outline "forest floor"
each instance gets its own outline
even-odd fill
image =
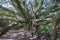
[[[44,35],[46,34],[41,33],[41,35],[38,39],[36,35],[33,36],[35,37],[32,37],[31,32],[29,32],[23,29],[19,29],[21,30],[10,30],[5,34],[0,37],[0,40],[48,40],[49,38],[48,39],[49,35],[50,34]],[[26,34],[26,35],[25,36],[25,34]]]

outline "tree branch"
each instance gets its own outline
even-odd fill
[[[3,6],[1,7],[0,8],[1,9],[5,11],[9,12],[14,15],[17,15],[23,18],[20,14],[20,13],[15,12]]]
[[[34,14],[35,13],[39,10],[41,9],[43,2],[43,0],[40,0],[38,4],[33,10]]]
[[[20,13],[28,22],[31,18],[32,17],[28,14],[30,13],[25,12],[27,11],[23,9],[20,2],[18,1],[20,0],[13,0],[13,2],[15,2],[17,6],[17,9],[22,13]]]
[[[18,20],[16,24],[14,23],[8,25],[2,29],[0,29],[0,36],[1,36],[11,29],[12,28],[14,27],[19,23],[21,22],[19,21]]]
[[[48,15],[51,11],[52,13],[53,8],[56,9],[54,8],[55,6],[56,5],[60,3],[57,2],[54,6],[51,6],[46,9],[46,11],[42,12],[36,16],[39,17],[43,15],[44,16]]]
[[[18,20],[14,18],[1,18],[0,16],[0,20],[9,20],[17,22],[18,21],[21,23],[25,23],[27,21],[22,19]]]
[[[60,11],[58,14],[52,21],[51,29],[50,30],[51,40],[54,40],[55,38],[55,31],[56,27],[59,22],[60,18]]]
[[[9,30],[14,27],[16,26],[14,25],[18,25],[13,23],[11,24],[10,24],[2,29],[0,29],[0,36],[1,36],[7,32]]]
[[[12,11],[9,9],[3,6],[0,8],[1,9],[7,11],[11,13],[16,14],[16,12]]]

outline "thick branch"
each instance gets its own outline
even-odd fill
[[[17,15],[23,18],[20,14],[20,13],[15,12],[3,6],[1,7],[0,8],[1,9],[5,11],[9,12],[14,15]]]
[[[55,40],[55,30],[58,23],[60,19],[60,14],[58,14],[56,18],[53,19],[51,28],[50,32],[51,36],[51,40]]]
[[[9,20],[17,22],[19,21],[21,23],[25,23],[27,21],[23,19],[18,20],[14,18],[1,18],[0,16],[0,20]]]
[[[9,30],[14,27],[19,23],[21,22],[19,20],[16,24],[14,23],[8,25],[2,29],[0,31],[0,36],[2,36],[4,34]]]
[[[12,28],[16,25],[18,24],[9,24],[9,25],[0,30],[0,36],[1,36],[6,33],[6,32]]]
[[[48,7],[46,11],[42,12],[36,16],[39,17],[43,15],[44,16],[49,15],[50,11],[51,13],[54,7],[54,9],[55,10],[54,6],[55,7],[55,6],[59,4],[58,2],[53,6],[50,6],[49,9]]]
[[[16,12],[12,11],[9,9],[3,6],[0,8],[1,9],[7,11],[11,13],[16,14]]]
[[[23,9],[20,2],[18,1],[20,0],[15,0],[12,2],[15,2],[17,6],[17,8],[21,13],[24,18],[28,21],[30,20],[31,16],[30,17],[29,13],[25,12],[27,11]]]
[[[43,0],[40,0],[37,6],[37,8],[36,6],[33,10],[35,14],[38,10],[42,9],[41,8],[43,3]]]

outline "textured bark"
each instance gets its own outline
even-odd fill
[[[18,21],[17,24],[14,23],[10,24],[2,29],[0,31],[0,36],[1,36],[7,32],[9,30],[14,27],[16,26],[14,25],[16,25],[21,22]]]
[[[15,26],[17,24],[13,24],[13,25],[5,27],[1,30],[0,31],[0,36],[1,36],[7,32],[9,30]]]
[[[55,30],[57,22],[54,21],[52,24],[51,31],[51,40],[54,40],[55,38]]]
[[[55,30],[58,23],[60,19],[60,17],[59,19],[60,15],[57,15],[57,17],[53,19],[51,27],[50,36],[51,34],[51,40],[55,40]]]

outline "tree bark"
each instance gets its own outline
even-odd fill
[[[0,36],[1,36],[7,32],[9,30],[14,27],[16,27],[14,26],[21,22],[18,21],[17,24],[13,23],[14,24],[9,24],[9,25],[0,30]]]
[[[55,33],[56,27],[60,19],[60,15],[57,15],[57,17],[53,19],[50,31],[51,39],[51,40],[55,40]]]

